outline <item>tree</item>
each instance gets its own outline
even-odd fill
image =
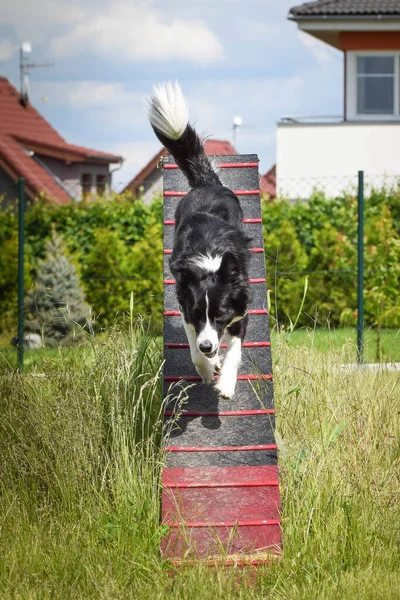
[[[104,227],[95,229],[93,233],[93,243],[91,252],[87,255],[84,270],[84,277],[87,296],[91,300],[94,311],[102,326],[108,326],[115,322],[116,315],[129,311],[130,296],[133,286],[132,280],[135,275],[130,258],[131,248],[126,245],[117,232]]]
[[[400,327],[400,310],[398,298],[400,279],[400,239],[395,229],[392,217],[389,208],[383,205],[377,215],[366,224],[365,265],[365,311],[367,320],[377,327],[377,360],[381,360],[381,327],[390,326]]]
[[[50,344],[56,344],[75,333],[88,322],[91,310],[85,299],[75,267],[67,255],[62,237],[58,235],[53,226],[51,239],[46,242],[46,254],[44,259],[39,261],[34,288],[28,293],[27,304],[27,314],[26,327],[31,331],[41,334],[45,341]]]
[[[301,305],[305,281],[304,269],[307,263],[307,256],[298,239],[294,227],[287,217],[283,216],[269,232],[264,226],[265,254],[267,277],[267,283],[271,291],[270,296],[271,307],[269,307],[270,313],[274,317],[279,325],[295,320]],[[267,224],[271,227],[271,220]]]

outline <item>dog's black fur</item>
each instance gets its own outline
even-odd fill
[[[155,129],[156,135],[170,152],[185,175],[193,189],[181,200],[175,214],[175,238],[173,251],[170,260],[171,271],[176,279],[176,292],[185,321],[194,326],[197,335],[205,325],[206,305],[206,291],[208,296],[208,314],[211,325],[217,330],[219,341],[226,329],[234,336],[244,338],[247,325],[247,310],[250,298],[248,278],[249,247],[251,239],[243,232],[243,213],[237,196],[229,189],[223,186],[206,155],[201,141],[194,129],[188,124],[180,140],[171,140]],[[222,256],[221,264],[217,272],[208,272],[197,266],[193,260],[201,255],[206,256]]]

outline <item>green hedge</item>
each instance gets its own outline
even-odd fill
[[[298,324],[309,325],[315,322],[334,326],[355,324],[357,316],[357,199],[351,194],[328,200],[322,193],[315,192],[308,202],[290,202],[283,200],[263,204],[263,222],[268,282],[271,289],[271,314],[282,325],[296,318],[301,305],[302,291],[308,278],[308,291]],[[400,274],[400,190],[381,190],[372,191],[365,201],[365,318],[368,325],[375,326],[400,327],[400,308],[397,300]]]
[[[92,307],[99,325],[106,326],[114,322],[118,316],[129,311],[131,291],[134,295],[134,308],[137,313],[157,316],[161,324],[162,288],[162,199],[155,199],[150,207],[134,199],[129,195],[113,195],[107,199],[98,198],[89,203],[70,203],[64,206],[58,206],[40,199],[26,212],[25,223],[26,290],[30,288],[34,279],[39,260],[44,257],[46,240],[50,238],[53,224],[57,232],[63,236],[69,255],[76,266],[84,288],[88,302]],[[11,211],[0,211],[0,308],[2,316],[0,331],[14,331],[16,327],[17,269],[17,215]]]
[[[155,199],[151,206],[147,206],[128,195],[114,195],[107,199],[100,198],[88,203],[70,203],[63,207],[39,200],[26,212],[26,289],[32,285],[39,259],[44,257],[46,239],[50,238],[52,226],[63,236],[70,256],[77,267],[89,303],[92,307],[100,325],[107,326],[129,310],[130,295],[133,291],[134,311],[146,315],[156,315],[161,323],[162,303],[162,203],[160,198]],[[325,323],[328,319],[331,325],[352,324],[356,322],[357,199],[350,195],[328,200],[320,193],[314,193],[308,202],[291,203],[284,200],[263,203],[263,224],[265,240],[266,262],[272,315],[281,326],[295,320],[300,308],[306,278],[308,278],[308,291],[298,324]],[[383,189],[370,194],[365,203],[365,306],[367,324],[397,328],[400,324],[400,310],[397,303],[400,255],[400,191]],[[0,290],[1,330],[16,331],[17,269],[17,218],[14,212],[2,211],[0,215]]]

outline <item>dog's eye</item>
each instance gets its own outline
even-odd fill
[[[194,322],[201,322],[203,319],[204,321],[204,316],[203,312],[199,309],[196,309],[191,312],[191,317]]]

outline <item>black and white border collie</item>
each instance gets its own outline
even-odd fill
[[[176,280],[176,292],[190,348],[191,358],[204,383],[210,383],[215,373],[220,373],[215,385],[221,397],[231,399],[234,394],[241,357],[241,349],[246,330],[249,299],[248,268],[250,240],[243,231],[243,214],[237,196],[229,189],[223,186],[205,153],[202,141],[188,121],[188,110],[187,103],[178,84],[169,82],[153,89],[153,96],[147,99],[148,117],[157,137],[171,154],[185,175],[192,189],[180,202],[175,213],[175,235],[173,251],[170,260],[170,269]],[[221,367],[219,348],[224,333],[227,341],[226,356]]]

